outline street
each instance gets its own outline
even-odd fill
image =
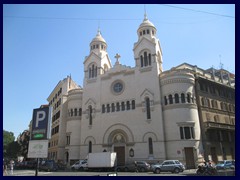
[[[182,173],[177,174],[167,173],[154,174],[153,172],[141,172],[137,173],[133,172],[117,172],[117,174],[114,172],[77,172],[79,171],[73,172],[69,171],[61,172],[38,172],[38,176],[117,176],[115,175],[120,176],[191,176],[195,175],[196,170],[194,169],[190,170],[186,170]],[[13,175],[7,175],[10,176],[35,176],[35,170],[14,170],[14,171]]]
[[[114,172],[74,172],[68,171],[60,172],[38,172],[38,176],[117,176],[115,175],[120,176],[196,176],[196,169],[192,169],[188,170],[185,170],[184,172],[177,174],[170,173],[166,172],[163,172],[159,174],[155,174],[152,172],[141,172],[137,173],[133,172],[117,172],[117,174]],[[10,175],[10,171],[8,176],[35,176],[35,170],[14,170],[14,171],[13,175]],[[220,176],[233,176],[235,175],[235,171],[231,171],[219,171],[218,174]]]

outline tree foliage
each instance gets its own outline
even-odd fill
[[[30,136],[30,132],[27,130],[24,131],[18,136],[16,141],[14,141],[15,139],[14,134],[11,132],[10,132],[3,130],[3,154],[5,159],[10,159],[8,158],[15,159],[19,156],[23,156],[25,160],[27,157],[28,151],[28,147]]]
[[[9,144],[13,143],[15,139],[14,134],[13,132],[8,132],[10,131],[3,130],[3,150],[4,158],[7,154],[7,151]]]

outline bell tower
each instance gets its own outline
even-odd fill
[[[108,55],[107,50],[107,44],[101,34],[100,29],[98,29],[96,36],[91,42],[90,45],[90,53],[85,59],[84,64],[85,80],[97,79],[98,75],[104,74],[107,71],[112,67],[111,62]]]
[[[159,74],[163,71],[162,66],[162,52],[159,40],[157,38],[157,30],[153,24],[148,20],[147,15],[145,12],[143,21],[140,25],[137,31],[138,39],[138,40],[134,45],[133,52],[134,50],[134,57],[136,61],[135,65],[141,69],[142,69],[153,66],[157,66],[158,75]]]

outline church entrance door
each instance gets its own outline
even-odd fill
[[[118,153],[117,154],[117,164],[118,166],[125,165],[125,147],[123,146],[116,146],[118,147],[114,147],[114,152]]]

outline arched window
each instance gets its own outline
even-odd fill
[[[95,68],[94,63],[92,66],[92,73],[91,77],[94,78],[95,77],[94,74],[95,70],[94,72]]]
[[[95,68],[95,76],[93,77],[97,77],[97,65]]]
[[[105,105],[103,103],[102,108],[102,113],[105,113]]]
[[[148,142],[149,150],[149,154],[152,155],[153,153],[153,147],[152,138],[150,138],[152,137],[148,138]]]
[[[115,104],[113,103],[112,102],[111,107],[112,112],[115,112]]]
[[[149,52],[148,59],[148,63],[150,67],[151,65],[151,54]]]
[[[168,104],[167,99],[166,95],[165,97],[164,95],[164,104],[167,105]]]
[[[142,55],[140,56],[141,62],[141,67],[143,67],[143,56]]]
[[[88,148],[88,153],[92,153],[92,143],[93,142],[89,141]]]
[[[149,53],[146,51],[144,52],[143,53],[140,57],[141,68],[142,67],[144,67],[151,66],[152,60],[151,59],[151,55],[152,57],[151,53]]]
[[[71,109],[71,116],[73,116],[73,109]]]
[[[75,108],[74,111],[74,116],[77,116],[77,108]]]
[[[181,93],[181,103],[185,103],[185,94],[183,93]]]
[[[187,94],[187,102],[190,103],[191,101],[191,99],[190,94]]]
[[[107,113],[111,112],[110,111],[110,106],[111,105],[107,104]]]
[[[123,102],[121,102],[121,108],[123,112],[125,109],[125,103]]]
[[[135,108],[135,100],[132,100],[132,110],[136,109]]]
[[[128,101],[126,102],[127,108],[127,110],[130,110],[130,102]]]
[[[89,68],[89,73],[88,71],[89,75],[89,78],[93,78],[97,77],[97,69],[98,69],[96,65],[92,64]]]
[[[79,116],[82,116],[82,108],[79,108]]]
[[[169,104],[173,104],[173,99],[172,95],[170,95],[168,96],[169,102]]]
[[[145,99],[146,111],[147,119],[151,119],[150,105],[150,100],[147,96]]]
[[[148,66],[148,61],[147,52],[144,52],[144,66]]]
[[[93,77],[91,76],[92,74],[91,67],[89,67],[89,78]]]
[[[89,125],[92,125],[92,108],[91,104],[88,108],[89,112]]]
[[[177,93],[174,95],[175,101],[175,103],[179,103],[179,95]]]
[[[120,106],[119,102],[117,102],[116,107],[116,111],[120,111]]]

